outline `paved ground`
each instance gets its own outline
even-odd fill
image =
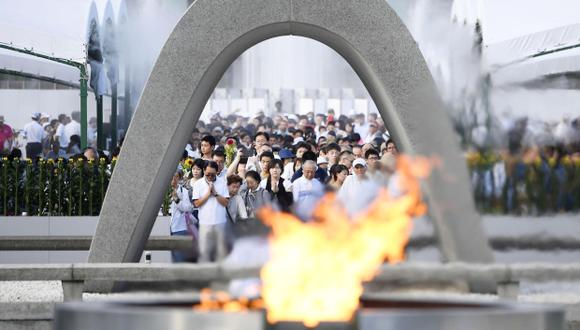
[[[530,234],[566,236],[580,237],[580,215],[558,215],[553,217],[525,219],[513,217],[484,217],[485,230],[491,235],[516,236],[522,234]],[[62,288],[59,281],[11,282],[0,282],[0,302],[55,302],[62,301]],[[520,301],[574,304],[580,304],[580,282],[522,283]],[[496,262],[528,262],[532,261],[551,262],[578,262],[580,258],[580,251],[495,251]],[[253,260],[263,260],[268,256],[264,252],[264,241],[249,241],[244,248],[232,254],[230,262],[236,264],[251,255]],[[409,261],[425,261],[438,262],[440,256],[437,248],[429,248],[409,252]],[[497,299],[493,295],[468,295],[457,293],[446,293],[442,296],[441,292],[423,291],[405,292],[409,295],[431,295],[441,298],[446,295],[477,299]],[[134,293],[109,295],[93,294],[84,294],[84,300],[92,300],[118,298],[122,299],[155,295],[150,293]],[[418,220],[414,229],[414,235],[432,232],[432,226],[425,220]]]

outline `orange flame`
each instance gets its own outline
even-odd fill
[[[193,306],[193,310],[205,312],[212,311],[237,312],[242,312],[250,310],[254,310],[263,308],[263,302],[259,299],[251,300],[246,297],[241,297],[237,299],[232,299],[228,293],[222,291],[212,292],[210,289],[206,288],[201,290],[200,295],[200,303]]]
[[[275,323],[281,321],[300,321],[312,328],[322,321],[349,321],[357,308],[363,289],[362,282],[371,280],[385,259],[392,263],[404,260],[404,250],[410,235],[412,217],[422,214],[427,210],[421,199],[419,178],[425,178],[431,170],[430,161],[424,158],[411,159],[401,155],[398,160],[398,183],[402,196],[393,197],[385,190],[381,191],[368,210],[349,220],[347,213],[332,193],[324,196],[314,213],[312,222],[304,223],[291,214],[277,212],[271,209],[262,209],[258,216],[273,229],[270,239],[271,259],[261,270],[263,300],[267,310],[268,322]]]

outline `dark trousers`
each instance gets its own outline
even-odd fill
[[[26,157],[33,160],[36,159],[39,155],[42,156],[42,143],[37,142],[39,143],[27,143],[25,148],[26,150]]]
[[[172,260],[174,263],[185,262],[191,261],[191,256],[192,252],[190,251],[174,250],[171,251]],[[180,231],[171,233],[171,236],[189,236],[189,234],[187,230],[183,231]]]

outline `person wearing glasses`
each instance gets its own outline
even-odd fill
[[[358,158],[353,163],[353,174],[347,177],[338,192],[338,198],[342,201],[350,215],[352,215],[365,209],[375,198],[378,192],[378,185],[368,178],[367,171],[368,165],[364,159]]]
[[[219,166],[215,161],[209,161],[205,164],[204,173],[204,178],[196,181],[192,187],[192,198],[194,202],[194,206],[198,208],[199,228],[199,261],[204,262],[219,261],[223,259],[227,256],[227,233],[226,228],[227,216],[226,207],[229,201],[229,194],[226,181],[217,177]]]
[[[379,180],[381,176],[381,172],[379,170],[380,163],[379,162],[380,158],[378,150],[377,150],[373,148],[372,149],[368,149],[365,153],[365,160],[367,164],[367,171],[366,175],[372,180]]]

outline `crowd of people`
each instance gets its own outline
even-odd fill
[[[58,158],[67,159],[72,157],[77,158],[93,159],[98,157],[96,145],[96,118],[90,118],[87,130],[87,137],[88,147],[81,150],[81,137],[80,112],[72,112],[70,116],[63,114],[59,114],[57,118],[52,118],[47,114],[36,112],[31,115],[30,121],[21,130],[15,130],[6,123],[4,116],[0,116],[0,156],[12,159],[22,159],[27,158],[33,160],[41,158],[46,160],[50,159],[57,160]]]
[[[172,212],[171,235],[193,235],[197,238],[199,262],[205,262],[223,259],[231,248],[234,228],[241,223],[255,221],[259,209],[266,205],[285,212],[292,212],[303,220],[308,221],[317,202],[328,191],[335,191],[349,213],[360,211],[372,201],[381,186],[396,189],[389,182],[395,172],[397,149],[396,143],[390,138],[383,122],[376,114],[368,115],[358,114],[352,117],[336,116],[330,110],[328,114],[292,115],[276,115],[268,118],[262,114],[250,119],[235,115],[224,118],[215,115],[209,123],[199,122],[192,134],[172,181]],[[188,257],[176,250],[173,254],[174,261],[184,261]]]
[[[279,113],[269,116],[260,113],[256,116],[230,115],[226,117],[215,115],[207,122],[199,121],[193,130],[171,184],[171,235],[194,235],[196,251],[193,255],[175,251],[173,255],[175,261],[198,260],[203,262],[224,259],[231,247],[236,226],[254,221],[258,208],[267,205],[282,211],[293,213],[305,221],[309,219],[316,203],[328,191],[334,191],[350,214],[362,210],[371,202],[380,187],[386,187],[393,193],[397,194],[396,177],[397,144],[391,138],[382,119],[375,113],[338,116],[331,109],[325,114],[296,115]],[[554,129],[532,130],[526,120],[515,121],[513,125],[507,125],[502,139],[505,145],[486,149],[482,147],[488,139],[481,138],[468,147],[466,159],[470,168],[477,205],[485,211],[485,205],[503,205],[507,213],[518,209],[519,204],[537,209],[537,214],[553,211],[565,211],[579,209],[576,200],[580,195],[580,118],[563,125],[552,125]],[[40,159],[74,158],[91,159],[107,156],[109,160],[119,153],[120,146],[109,152],[95,149],[96,121],[92,117],[88,127],[89,146],[81,151],[79,113],[74,111],[70,117],[63,114],[52,120],[45,114],[35,113],[22,130],[15,131],[0,118],[0,143],[2,157]],[[502,157],[489,157],[497,153]],[[552,199],[546,207],[541,206]]]

